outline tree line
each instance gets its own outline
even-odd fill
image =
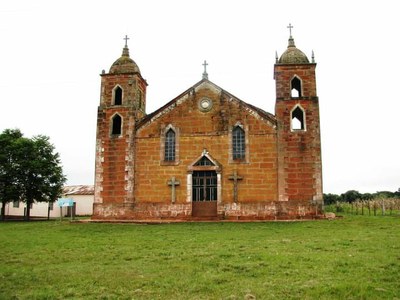
[[[346,192],[339,195],[330,193],[326,194],[323,194],[324,204],[327,205],[334,204],[338,202],[343,202],[352,203],[361,200],[385,199],[395,198],[400,199],[400,187],[396,192],[386,191],[379,191],[375,193],[361,193],[355,190],[350,190]]]
[[[30,217],[30,207],[33,202],[54,202],[61,195],[63,186],[66,180],[61,165],[59,154],[55,152],[55,148],[50,142],[49,137],[41,135],[35,136],[31,138],[24,137],[19,129],[6,129],[0,135],[0,201],[2,205],[1,210],[1,219],[4,219],[6,204],[13,201],[20,201],[26,203],[27,210],[25,217],[28,221]]]

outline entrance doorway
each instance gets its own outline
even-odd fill
[[[218,197],[217,188],[217,175],[216,171],[193,171],[192,178],[192,215],[196,217],[217,217],[217,195]]]

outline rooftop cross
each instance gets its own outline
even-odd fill
[[[290,25],[286,27],[288,28],[290,33],[290,38],[292,35],[292,31],[293,25],[292,27],[291,23],[288,24]]]
[[[202,65],[204,66],[203,79],[208,79],[207,68],[208,62],[207,64],[206,59]]]
[[[129,39],[129,38],[126,34],[124,39],[125,41],[125,46],[127,49],[127,42]]]

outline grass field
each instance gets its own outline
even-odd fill
[[[0,299],[400,299],[400,217],[345,216],[342,220],[326,221],[248,223],[196,223],[153,225],[115,224],[88,224],[53,221],[33,222],[0,222]]]

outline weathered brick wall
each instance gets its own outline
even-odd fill
[[[221,196],[218,202],[218,214],[220,218],[236,220],[241,219],[284,219],[311,218],[321,214],[322,188],[322,173],[318,98],[316,94],[315,75],[315,64],[299,65],[275,65],[276,95],[275,117],[270,118],[263,112],[240,101],[208,81],[202,82],[144,119],[145,93],[146,83],[139,75],[103,75],[100,107],[98,114],[94,219],[153,219],[172,218],[185,220],[191,218],[192,210],[190,195],[191,184],[188,180],[191,166],[199,159],[205,149],[219,165],[221,181]],[[238,124],[246,131],[246,158],[240,162],[232,160],[231,129]],[[177,160],[173,162],[164,162],[164,134],[170,126],[176,131],[176,150]],[[290,130],[291,110],[299,103],[305,112],[306,130]],[[110,136],[111,118],[116,112],[123,118],[122,136]],[[292,98],[290,94],[290,82],[295,74],[302,80],[302,98]],[[117,83],[124,89],[123,104],[117,107],[112,105],[112,91]],[[199,101],[205,97],[212,100],[213,106],[209,112],[199,110]],[[236,172],[243,179],[238,182],[238,196],[235,202],[233,181],[228,178]],[[175,202],[172,201],[171,188],[167,183],[173,177],[181,183],[176,187]]]
[[[93,218],[96,219],[113,220],[111,219],[120,220],[147,220],[170,219],[187,220],[191,219],[191,213],[192,211],[190,203],[181,204],[161,203],[148,203],[144,202],[142,203],[118,203],[94,204],[94,211]]]
[[[219,206],[222,213],[217,218],[223,220],[279,220],[312,219],[321,217],[320,209],[318,206],[312,205],[303,201],[264,201],[260,202],[240,202],[236,203],[232,202],[223,203]],[[196,220],[192,215],[192,203],[182,203],[172,204],[170,203],[136,202],[134,203],[125,203],[119,204],[115,203],[101,204],[94,204],[94,211],[93,218],[108,220],[112,219],[117,220],[160,220],[164,219],[169,220]]]
[[[316,97],[317,94],[316,89],[316,85],[315,70],[316,64],[303,64],[299,65],[283,64],[285,65],[276,64],[274,70],[274,77],[276,85],[276,100],[287,99],[285,100],[291,99],[291,93],[290,84],[292,79],[294,75],[297,75],[302,81],[303,98],[312,97]]]
[[[118,75],[102,74],[100,105],[99,104],[98,112],[96,146],[96,172],[94,216],[100,216],[106,214],[102,209],[103,205],[107,211],[106,204],[133,203],[134,167],[134,140],[136,119],[144,117],[146,83],[139,74],[120,74]],[[111,130],[112,118],[117,114],[122,117],[122,126],[121,135],[112,135]],[[122,96],[122,105],[114,105],[113,100],[113,90],[117,85],[121,87],[123,91]],[[143,101],[139,104],[138,100]]]
[[[318,207],[304,201],[293,200],[291,201],[279,201],[243,203],[226,203],[223,205],[224,215],[224,219],[231,220],[283,220],[306,219],[313,219],[321,215]]]
[[[243,202],[272,201],[277,199],[277,162],[276,131],[273,125],[257,116],[245,106],[240,105],[240,101],[234,100],[231,96],[214,89],[210,85],[200,88],[190,95],[184,97],[184,101],[178,100],[175,108],[153,121],[138,129],[136,140],[136,151],[135,202],[154,202],[171,203],[171,187],[167,185],[167,181],[174,175],[181,183],[176,189],[176,203],[187,203],[187,180],[188,168],[201,154],[205,148],[212,157],[222,165],[222,202],[233,202],[233,182],[227,178],[236,170],[239,176],[244,177],[238,184],[238,201]],[[238,121],[245,127],[248,140],[248,157],[246,162],[233,162],[229,157],[230,150],[229,131]],[[163,157],[161,139],[162,130],[170,124],[179,129],[179,163],[175,165],[165,165],[162,161]],[[205,96],[213,101],[213,109],[208,112],[201,112],[198,107],[198,103]]]
[[[279,174],[279,199],[292,201],[295,200],[322,202],[322,174],[320,137],[319,108],[318,98],[316,93],[315,74],[315,64],[305,64],[303,65],[275,65],[276,94],[277,98],[275,112],[278,124]],[[291,111],[296,105],[300,105],[305,110],[305,130],[291,130]],[[290,92],[290,81],[296,74],[302,81],[302,97],[292,98]]]

